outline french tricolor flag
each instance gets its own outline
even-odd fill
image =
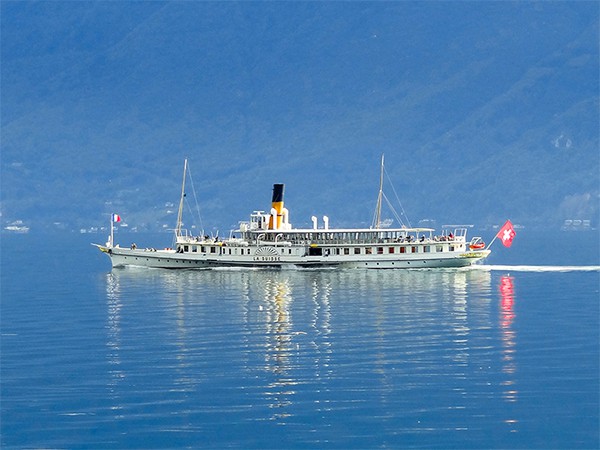
[[[113,212],[112,217],[112,222],[117,223],[121,221],[121,217],[117,214],[114,214]]]

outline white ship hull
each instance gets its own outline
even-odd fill
[[[392,255],[375,255],[360,257],[344,257],[344,255],[312,256],[276,255],[264,256],[265,248],[271,248],[275,251],[289,251],[289,248],[259,247],[245,249],[250,254],[234,256],[226,254],[208,255],[185,253],[178,253],[174,250],[134,249],[116,247],[110,248],[103,246],[97,246],[110,256],[113,267],[135,266],[170,269],[205,269],[222,267],[281,268],[287,267],[294,268],[395,269],[442,268],[463,267],[471,265],[489,256],[490,250],[441,252],[437,253],[416,253],[403,256],[398,254]],[[306,248],[299,250],[303,255],[307,253]],[[424,245],[419,249],[424,250]]]

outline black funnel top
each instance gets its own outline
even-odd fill
[[[274,184],[273,189],[272,203],[280,202],[283,202],[284,190],[284,184]]]

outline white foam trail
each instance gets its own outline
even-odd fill
[[[476,269],[494,271],[521,272],[600,272],[600,266],[555,266],[533,265],[474,265],[470,268]]]

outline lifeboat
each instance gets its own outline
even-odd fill
[[[476,243],[470,244],[469,248],[472,250],[480,250],[485,248],[485,243],[481,242]]]

